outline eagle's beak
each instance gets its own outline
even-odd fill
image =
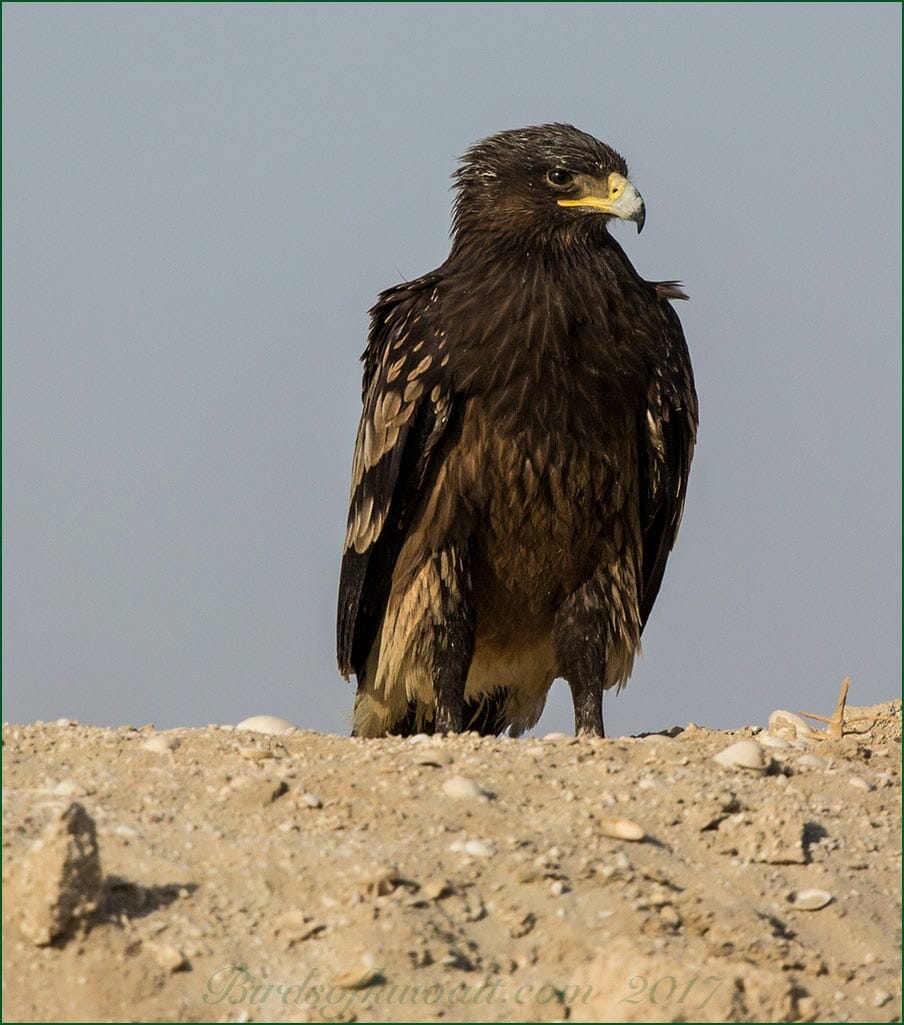
[[[645,220],[645,207],[642,197],[631,182],[621,174],[612,172],[604,183],[596,179],[588,179],[585,194],[579,198],[557,199],[558,205],[565,207],[576,207],[600,212],[636,223],[638,234],[642,230]]]

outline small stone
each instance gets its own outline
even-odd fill
[[[810,736],[816,731],[801,717],[789,711],[783,710],[775,710],[769,715],[768,731],[774,737],[780,737],[788,739],[796,739]]]
[[[490,844],[478,839],[473,839],[465,842],[462,849],[467,854],[475,857],[488,858],[492,857],[495,853],[495,848]]]
[[[561,896],[566,890],[566,886],[563,880],[557,879],[550,884],[550,892],[552,896]]]
[[[382,975],[376,968],[362,966],[347,969],[334,976],[330,981],[333,986],[355,991],[367,988],[382,980]]]
[[[883,990],[877,990],[874,995],[873,1001],[873,1005],[878,1008],[883,1006],[893,999],[893,995],[887,991]]]
[[[827,760],[815,754],[809,753],[800,756],[797,760],[797,765],[817,769],[825,769],[828,765]]]
[[[451,895],[455,891],[452,885],[447,879],[442,878],[431,880],[425,883],[421,890],[422,895],[429,900],[438,900]]]
[[[486,803],[492,796],[472,780],[465,777],[454,776],[444,781],[442,789],[446,795],[455,799],[470,800],[476,800]]]
[[[71,779],[67,779],[59,782],[51,788],[50,793],[62,797],[79,797],[86,796],[88,791],[84,786],[75,780]]]
[[[612,817],[604,817],[599,820],[599,828],[604,836],[634,842],[643,840],[645,835],[644,829],[638,823],[623,817],[616,816]]]
[[[875,788],[867,780],[860,776],[853,775],[853,776],[848,777],[847,782],[850,785],[862,791],[867,792],[871,791]]]
[[[324,924],[309,917],[300,910],[295,909],[288,911],[277,917],[274,923],[274,933],[286,941],[288,948],[311,937],[324,928]]]
[[[257,715],[245,719],[236,726],[236,730],[244,730],[271,735],[282,735],[298,728],[294,723],[280,717],[268,715]]]
[[[789,901],[795,910],[810,911],[820,910],[832,902],[834,896],[826,891],[811,888],[800,891],[791,895]]]
[[[181,950],[168,943],[155,941],[151,941],[143,945],[158,966],[165,971],[174,973],[188,968],[187,960]]]
[[[818,1006],[816,1001],[812,996],[806,995],[802,995],[797,998],[797,1003],[796,1020],[800,1022],[808,1022],[815,1021],[818,1015]]]
[[[777,750],[789,749],[792,746],[787,738],[774,736],[768,733],[761,733],[757,735],[757,741],[761,746]]]
[[[575,742],[577,738],[571,735],[565,733],[553,731],[553,732],[548,733],[542,738],[545,742],[562,744]]]
[[[170,753],[180,746],[180,741],[177,737],[168,736],[164,734],[155,734],[148,739],[141,745],[142,749],[153,752],[165,754]]]
[[[318,809],[323,807],[323,802],[320,797],[310,792],[306,792],[301,795],[301,802],[306,806],[313,809]]]
[[[430,747],[426,749],[418,751],[413,760],[413,764],[425,766],[442,767],[452,764],[453,760],[453,756],[447,751],[436,747]]]
[[[729,746],[713,757],[716,762],[725,767],[738,768],[758,772],[764,772],[766,767],[766,760],[765,753],[760,745],[752,739],[743,739]]]
[[[238,752],[239,756],[251,761],[261,761],[274,758],[274,754],[267,749],[255,747],[239,747]]]

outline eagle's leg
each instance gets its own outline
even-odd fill
[[[474,614],[467,554],[464,546],[454,546],[444,550],[435,557],[439,581],[438,596],[439,608],[432,609],[434,625],[432,633],[431,667],[434,697],[434,733],[460,733],[464,727],[464,692],[474,648]]]
[[[602,700],[604,685],[607,641],[606,618],[602,605],[598,581],[591,580],[560,607],[555,618],[553,640],[560,672],[568,683],[573,699],[576,735],[605,736],[602,714]]]

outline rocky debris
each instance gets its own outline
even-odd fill
[[[366,741],[296,729],[276,736],[232,729],[98,729],[71,722],[4,728],[4,847],[10,893],[47,821],[79,794],[95,820],[108,878],[96,912],[75,920],[53,946],[38,947],[21,932],[19,903],[5,902],[6,1016],[12,1020],[540,1021],[573,1020],[654,1021],[900,1021],[900,705],[892,703],[870,710],[848,710],[839,738],[776,737],[755,725],[721,733],[695,725],[638,738],[482,738],[473,734]],[[762,751],[762,768],[719,764],[714,756],[744,741]],[[456,798],[443,786],[457,777],[472,784]],[[146,743],[156,737],[178,740],[178,747]]]
[[[13,866],[14,873],[9,897],[17,912],[20,930],[34,945],[43,946],[67,935],[77,924],[82,923],[97,910],[101,894],[102,878],[95,822],[80,804],[73,803],[52,817],[39,838],[26,853],[20,866]]]

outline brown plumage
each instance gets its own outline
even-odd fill
[[[471,147],[457,172],[451,255],[438,270],[383,292],[374,308],[364,361],[363,412],[357,438],[338,609],[339,671],[357,676],[353,731],[359,736],[470,729],[518,733],[537,722],[553,679],[564,676],[573,694],[576,731],[602,735],[602,690],[627,680],[678,529],[695,438],[697,406],[689,355],[671,299],[686,298],[676,282],[648,283],[638,275],[606,227],[613,215],[643,225],[644,206],[615,150],[568,125],[554,124],[501,133]]]

